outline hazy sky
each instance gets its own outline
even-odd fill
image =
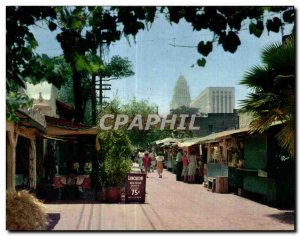
[[[135,75],[131,77],[112,82],[112,90],[104,94],[111,97],[117,96],[124,102],[134,96],[140,99],[148,99],[152,102],[158,105],[160,114],[164,114],[168,113],[170,104],[173,94],[173,89],[178,78],[182,74],[186,79],[189,86],[192,99],[196,97],[201,91],[210,86],[235,86],[236,108],[238,108],[239,100],[243,99],[248,91],[246,87],[239,85],[239,82],[242,78],[245,72],[255,65],[260,64],[260,53],[263,48],[273,42],[281,41],[282,34],[269,33],[269,37],[266,29],[259,40],[254,35],[249,35],[247,26],[239,35],[242,43],[234,54],[224,52],[222,46],[215,43],[213,52],[208,56],[206,65],[204,68],[196,66],[196,60],[202,57],[197,51],[196,47],[199,41],[212,40],[212,34],[208,31],[194,32],[191,26],[182,19],[179,24],[171,24],[165,20],[164,16],[160,16],[154,22],[151,28],[138,33],[135,43],[132,37],[130,46],[125,38],[111,45],[110,49],[105,55],[106,60],[115,55],[126,57],[133,63]],[[35,35],[39,43],[39,52],[54,56],[62,53],[59,45],[55,39],[56,35],[48,31],[46,25],[44,29],[40,27],[34,29]],[[169,44],[185,46],[196,46],[191,48],[183,47],[174,47]]]

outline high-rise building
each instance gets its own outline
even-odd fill
[[[176,109],[182,107],[182,106],[189,107],[191,100],[189,89],[189,87],[186,80],[183,75],[180,75],[176,83],[175,88],[174,86],[173,98],[170,105],[170,109]]]
[[[235,92],[234,87],[209,87],[204,90],[190,103],[190,107],[194,108],[198,108],[200,113],[232,113],[234,112],[235,104]]]

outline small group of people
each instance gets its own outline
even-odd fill
[[[194,183],[196,174],[197,164],[197,159],[195,150],[192,150],[189,155],[184,151],[180,148],[177,152],[176,159],[176,180],[181,182],[181,180],[185,182]],[[148,151],[139,151],[137,154],[137,161],[139,165],[141,172],[146,173],[147,179],[150,171],[154,172],[155,166],[157,171],[159,178],[162,178],[162,175],[164,166],[164,162],[165,158],[163,153],[161,151],[157,154],[153,151],[149,153]],[[175,151],[176,154],[176,150]]]
[[[187,182],[193,183],[195,182],[195,178],[197,166],[197,162],[196,153],[193,149],[190,154],[189,156],[187,153],[181,149],[179,149],[177,154],[176,157],[176,168],[177,166],[176,175],[176,179],[177,181],[184,180],[182,181]]]
[[[156,165],[156,169],[160,179],[161,177],[162,179],[164,157],[160,152],[157,156],[153,150],[150,154],[148,151],[145,151],[144,153],[140,151],[139,153],[138,151],[138,161],[139,167],[141,171],[142,172],[146,173],[146,177],[148,178],[148,173],[152,170],[153,173]]]

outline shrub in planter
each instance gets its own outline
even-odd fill
[[[126,179],[126,174],[130,172],[131,171],[132,163],[131,159],[122,157],[118,158],[109,157],[105,159],[104,164],[104,169],[106,176],[105,182],[106,190],[106,197],[109,202],[119,202],[121,199],[121,187],[124,187]]]
[[[20,191],[6,191],[6,230],[46,230],[47,224],[47,216],[44,204],[26,190]]]
[[[126,174],[130,172],[132,167],[132,161],[128,158],[123,157],[117,158],[109,157],[105,159],[104,164],[104,170],[106,174],[106,178],[105,183],[106,186],[118,187],[122,187],[125,185],[126,175]]]
[[[99,138],[101,143],[101,156],[103,161],[100,165],[99,174],[99,182],[101,182],[101,185],[110,191],[117,193],[118,197],[115,198],[115,200],[111,200],[111,202],[116,202],[120,201],[121,193],[120,188],[124,186],[126,178],[126,174],[130,172],[132,167],[132,162],[130,158],[131,148],[130,141],[126,133],[122,130],[113,130],[109,131],[104,131],[99,134]],[[114,190],[110,189],[117,186],[118,190],[114,189]],[[106,196],[108,201],[110,201],[108,196]]]

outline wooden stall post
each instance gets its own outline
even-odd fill
[[[35,139],[31,139],[30,141],[29,154],[29,185],[31,189],[36,189],[36,148]]]
[[[18,134],[17,134],[13,131],[9,130],[8,133],[7,152],[7,161],[6,178],[7,190],[15,190],[15,182],[16,164],[16,147],[18,138]]]

